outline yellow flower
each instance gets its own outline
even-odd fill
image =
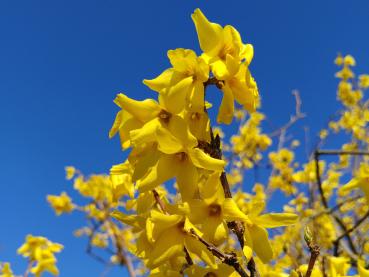
[[[223,80],[239,71],[233,67],[239,67],[239,63],[243,60],[246,60],[247,64],[250,64],[253,57],[253,48],[251,44],[243,44],[239,33],[233,26],[227,25],[224,28],[218,24],[209,22],[200,9],[196,9],[192,15],[193,20],[197,31],[200,46],[204,53],[203,56],[206,61],[208,61],[216,78],[219,80]]]
[[[221,243],[227,238],[228,234],[227,222],[238,220],[251,223],[246,215],[240,210],[235,202],[232,198],[225,198],[223,189],[220,183],[220,173],[216,172],[209,176],[206,182],[200,186],[200,195],[202,199],[192,199],[187,202],[189,208],[186,213],[190,221],[195,224],[203,224],[201,229],[204,234],[205,239],[216,245]]]
[[[74,206],[70,197],[64,192],[62,192],[60,196],[53,195],[49,195],[47,196],[47,200],[55,211],[55,212],[57,215],[61,215],[63,213],[69,213],[74,210]]]
[[[359,168],[355,173],[354,178],[353,178],[339,189],[339,192],[342,196],[342,194],[351,192],[354,188],[359,188],[363,191],[366,198],[368,205],[369,203],[369,188],[368,184],[369,176],[369,165],[365,164],[366,163],[361,163]]]
[[[118,201],[122,196],[127,195],[132,198],[134,197],[134,186],[132,180],[133,169],[131,165],[128,161],[118,165],[114,165],[110,170],[110,177],[112,185],[113,202],[114,201]]]
[[[329,264],[328,268],[329,276],[334,277],[342,277],[347,276],[351,266],[350,265],[350,259],[345,257],[335,257],[331,256],[333,257],[328,257],[328,264]]]
[[[359,85],[361,88],[365,89],[369,88],[369,75],[367,74],[362,74],[364,75],[360,75],[359,78]]]
[[[159,102],[170,109],[171,113],[177,114],[185,108],[192,110],[194,112],[203,112],[205,103],[204,98],[204,82],[208,80],[209,74],[209,67],[201,57],[197,57],[193,50],[178,48],[180,49],[170,50],[168,52],[168,57],[173,67],[164,71],[163,73],[153,80],[144,80],[144,83],[152,89],[159,92]]]
[[[253,58],[253,48],[251,44],[243,44],[240,35],[236,29],[229,25],[223,27],[218,24],[209,22],[202,12],[197,8],[192,16],[198,35],[200,46],[204,53],[202,56],[210,66],[215,77],[219,80],[223,81],[223,85],[220,86],[224,94],[219,110],[217,121],[220,123],[231,123],[234,113],[234,99],[249,111],[255,111],[259,98],[257,86],[248,68]]]
[[[308,266],[309,265],[305,264],[300,266],[299,267],[296,271],[294,270],[291,272],[290,277],[294,277],[305,276],[306,272],[308,268]],[[322,272],[318,269],[316,265],[314,265],[314,267],[312,271],[311,277],[323,277],[323,276]]]
[[[358,264],[358,269],[359,277],[369,277],[369,268],[368,270],[365,266],[365,261],[361,259],[359,259]]]
[[[223,276],[232,277],[237,277],[241,276],[234,270],[234,268],[228,265],[224,264],[219,264],[216,269],[211,268],[207,267],[206,268],[196,265],[191,266],[190,268],[185,271],[188,275],[190,277],[197,277],[201,276],[212,277],[219,277]]]
[[[71,180],[73,178],[77,171],[73,166],[66,166],[65,168],[66,174],[66,178],[67,180]]]
[[[264,264],[268,262],[273,258],[273,250],[270,244],[268,237],[268,233],[265,228],[273,228],[295,224],[297,220],[297,215],[290,213],[279,213],[259,214],[264,210],[265,204],[264,200],[259,202],[255,202],[252,208],[248,214],[251,223],[247,223],[245,227],[244,238],[245,243],[244,252],[247,258],[251,258],[249,256],[251,252],[252,249]]]
[[[57,261],[54,254],[61,251],[64,247],[60,244],[51,242],[47,238],[43,237],[35,237],[31,235],[26,236],[26,241],[17,251],[18,254],[29,259],[30,262],[34,262],[34,266],[29,270],[38,277],[43,273],[47,271],[54,275],[58,275],[59,271],[56,265]]]
[[[0,277],[14,277],[13,273],[10,266],[10,263],[5,263],[1,265],[0,266]]]
[[[198,168],[214,171],[222,171],[225,164],[223,160],[215,159],[211,157],[197,147],[198,141],[189,131],[188,127],[185,126],[184,120],[178,117],[172,121],[168,128],[169,130],[162,128],[157,130],[156,134],[157,146],[148,146],[149,150],[146,150],[146,154],[144,157],[141,152],[137,154],[136,161],[133,163],[135,167],[134,180],[137,180],[136,184],[139,192],[147,191],[175,177],[183,199],[191,198],[197,189]]]

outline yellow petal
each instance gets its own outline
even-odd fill
[[[158,161],[154,166],[150,168],[148,172],[142,179],[138,180],[136,184],[139,192],[144,192],[150,190],[163,183],[175,177],[178,171],[180,164],[176,162],[176,161],[172,155],[162,154]]]
[[[189,155],[192,162],[196,167],[216,171],[222,171],[224,167],[225,163],[223,160],[217,159],[211,157],[200,149],[199,148],[195,148],[193,149],[189,149],[188,151],[188,155]]]
[[[191,162],[187,160],[187,161],[183,162],[181,166],[181,168],[178,172],[177,177],[177,182],[179,190],[181,195],[182,201],[185,201],[189,199],[193,199],[193,198],[195,194],[198,190],[198,174],[197,169]]]
[[[149,257],[148,261],[145,265],[149,268],[155,268],[159,266],[171,258],[183,252],[183,236],[175,227],[167,230],[162,233],[155,243],[153,249],[149,253],[148,257]]]
[[[227,54],[226,57],[226,63],[227,69],[229,73],[230,76],[232,76],[236,75],[239,70],[240,66],[240,60],[236,58],[235,58],[229,54]]]
[[[232,91],[230,87],[226,84],[225,84],[222,89],[224,95],[223,96],[221,104],[218,113],[217,122],[220,123],[230,124],[232,121],[234,113],[234,99]]]
[[[140,179],[144,177],[150,169],[152,167],[156,165],[160,157],[160,153],[157,149],[156,147],[148,147],[136,155],[135,154],[134,149],[131,153],[129,157],[130,163],[131,161],[134,166],[134,171],[132,177],[132,181],[135,182]]]
[[[150,120],[156,117],[159,113],[161,111],[161,107],[159,105],[155,100],[151,99],[147,99],[142,101],[138,101],[130,98],[123,94],[118,94],[114,101],[115,103],[123,109],[130,113],[131,115],[139,120],[143,123],[145,123]]]
[[[240,55],[241,58],[245,58],[246,60],[246,64],[249,65],[252,61],[254,54],[254,49],[252,45],[251,44],[247,44],[242,47],[242,49]]]
[[[205,220],[202,225],[202,230],[206,239],[210,241],[212,243],[216,245],[220,245],[228,236],[228,228],[226,224],[222,219],[221,217],[209,216],[205,219]]]
[[[192,89],[190,95],[190,105],[189,110],[190,108],[191,112],[195,112],[202,113],[204,110],[205,103],[204,100],[204,86],[202,81],[197,81],[193,84]]]
[[[155,242],[156,239],[167,229],[177,225],[178,223],[182,221],[183,217],[184,216],[178,215],[171,215],[163,214],[163,213],[156,210],[152,210],[150,213],[150,217],[147,219],[146,224],[146,233],[147,237],[150,242]]]
[[[253,249],[257,255],[261,260],[264,263],[268,263],[273,257],[273,251],[270,244],[268,239],[268,235],[267,231],[263,228],[256,225],[251,225],[253,226],[248,226],[250,235],[252,240]]]
[[[185,108],[187,99],[193,87],[193,77],[191,76],[183,79],[166,91],[166,93],[161,94],[161,103],[163,103],[165,107],[169,112],[173,114],[177,114],[181,112]]]
[[[161,73],[159,76],[154,79],[150,80],[145,79],[143,82],[143,83],[151,89],[155,91],[160,92],[164,89],[166,89],[171,84],[173,76],[174,70],[171,68],[170,68]]]
[[[128,215],[121,212],[117,210],[116,210],[112,212],[111,211],[110,216],[125,224],[135,227],[140,228],[144,228],[145,224],[145,220],[143,217],[135,215]]]
[[[213,60],[211,64],[211,68],[214,75],[218,80],[225,80],[229,78],[231,76],[226,64],[226,62],[220,59],[215,59],[217,60]]]
[[[221,202],[223,202],[225,197],[224,196],[224,191],[222,187],[220,182],[220,178],[221,172],[214,172],[208,176],[208,178],[205,183],[200,186],[200,194],[203,201],[208,205],[212,204],[213,203],[217,200]]]
[[[200,9],[196,9],[191,16],[194,22],[196,28],[201,49],[205,52],[215,51],[220,45],[222,38],[223,28],[218,24],[213,23],[209,22]]]
[[[197,64],[197,57],[196,53],[192,50],[188,49],[178,48],[174,50],[169,50],[167,53],[169,59],[175,71],[177,71],[188,75],[193,74]]]
[[[156,139],[156,133],[157,129],[161,126],[160,120],[158,118],[154,118],[146,123],[141,128],[130,131],[130,135],[131,143],[134,146],[142,145],[142,144],[150,142],[154,142]]]
[[[358,262],[358,272],[360,277],[369,277],[369,269],[367,269],[365,268],[365,264],[364,260],[361,260],[361,258]]]
[[[239,220],[246,222],[250,222],[250,221],[247,215],[244,214],[239,208],[235,202],[232,198],[225,198],[223,203],[222,206],[223,217],[228,221]]]
[[[265,228],[274,228],[282,226],[286,226],[294,224],[297,222],[298,217],[296,214],[288,213],[268,213],[270,214],[265,214],[258,217],[252,220],[255,224],[259,225]]]

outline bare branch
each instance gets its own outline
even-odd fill
[[[230,254],[224,253],[215,246],[208,242],[202,238],[192,229],[190,231],[190,235],[191,235],[198,240],[207,247],[208,250],[216,257],[226,264],[233,267],[240,275],[242,277],[249,277],[245,270],[243,269],[238,260],[236,254],[232,253]]]

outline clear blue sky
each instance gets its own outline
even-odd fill
[[[252,68],[263,98],[263,110],[275,125],[287,121],[295,105],[290,90],[299,89],[303,100],[303,108],[309,117],[304,123],[316,131],[325,123],[325,119],[337,108],[335,97],[336,81],[333,76],[335,69],[333,62],[337,52],[350,53],[357,58],[359,72],[369,72],[369,2],[365,0],[345,1],[341,0],[309,1],[286,0],[282,1],[144,1],[93,0],[85,1],[1,0],[0,5],[0,174],[1,197],[0,206],[0,261],[12,261],[15,272],[21,274],[25,268],[25,261],[14,254],[28,233],[45,236],[66,246],[59,258],[60,276],[99,276],[103,268],[84,253],[85,241],[73,237],[72,231],[80,226],[81,219],[78,215],[55,217],[45,200],[47,193],[56,194],[63,190],[74,195],[71,185],[64,180],[64,165],[74,165],[87,174],[95,172],[107,172],[111,165],[122,161],[125,155],[121,152],[118,139],[108,140],[108,132],[117,110],[112,101],[116,93],[123,91],[132,97],[141,98],[154,96],[142,83],[142,79],[154,77],[168,66],[166,50],[179,47],[198,49],[197,37],[190,15],[197,6],[214,22],[234,25],[240,32],[244,41],[254,45],[255,53]],[[124,276],[125,271],[115,270],[108,276]]]

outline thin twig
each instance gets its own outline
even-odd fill
[[[308,245],[310,253],[310,260],[309,258],[308,268],[306,272],[305,277],[310,277],[312,273],[315,263],[320,253],[320,249],[318,245],[314,244],[309,244],[311,245]]]
[[[153,188],[152,192],[154,196],[156,202],[159,206],[163,212],[167,214],[165,206],[165,204],[160,197],[160,196],[156,190],[154,189]]]
[[[365,215],[356,222],[352,227],[348,229],[342,234],[338,237],[336,239],[333,243],[335,247],[334,252],[336,256],[338,253],[338,247],[340,240],[341,240],[345,237],[346,237],[361,225],[369,216],[369,210]]]
[[[192,229],[190,231],[190,235],[191,235],[198,240],[207,247],[208,250],[216,257],[226,264],[233,267],[240,275],[242,277],[249,277],[245,270],[243,269],[238,260],[236,254],[232,253],[230,254],[224,253],[215,246],[208,242],[202,238]]]
[[[307,115],[301,112],[301,108],[302,102],[299,94],[297,90],[295,90],[291,93],[294,95],[296,103],[295,108],[295,115],[292,115],[287,123],[281,127],[269,134],[270,137],[272,137],[280,135],[283,133],[285,133],[287,129],[288,129],[298,121],[306,116]]]
[[[323,155],[329,153],[334,153],[331,151],[316,150],[314,153],[315,165],[315,169],[317,181],[318,189],[319,192],[321,197],[321,200],[325,209],[329,209],[328,203],[324,194],[321,177],[320,174],[319,161],[319,157],[323,152]],[[340,227],[343,231],[344,235],[345,236],[349,244],[350,248],[353,253],[357,255],[357,253],[358,253],[350,235],[347,231],[347,229],[344,223],[339,217],[332,213],[332,216],[336,222]],[[338,245],[337,243],[335,251],[335,255],[339,254],[338,253]],[[338,154],[333,154],[336,155]]]

